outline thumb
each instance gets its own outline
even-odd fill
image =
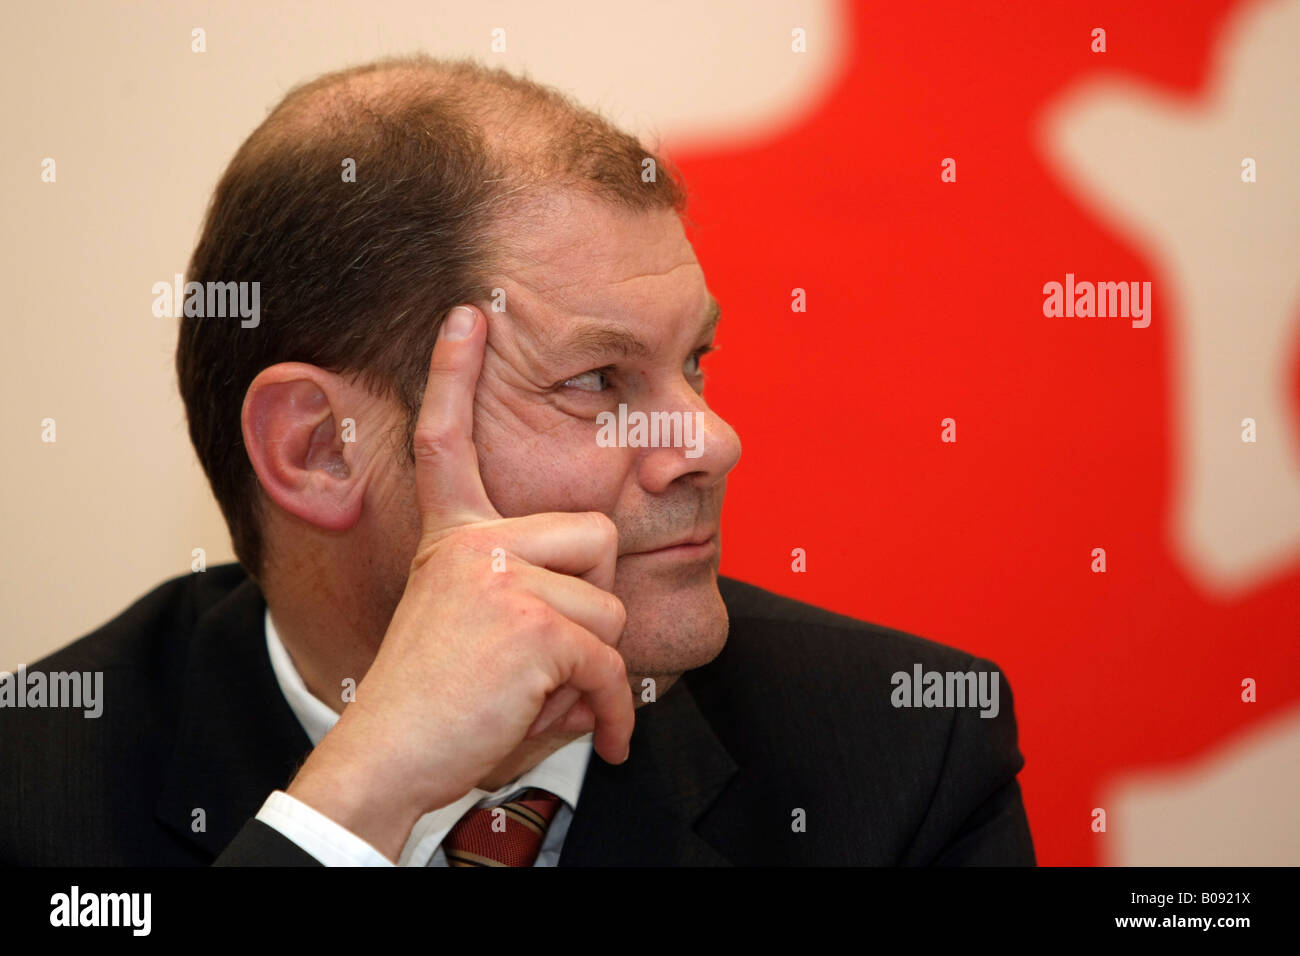
[[[425,532],[438,531],[450,526],[499,517],[487,496],[481,480],[473,437],[473,401],[484,359],[487,319],[477,308],[459,304],[445,317],[431,356],[428,377],[413,438],[418,503]]]

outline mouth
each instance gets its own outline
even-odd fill
[[[654,548],[624,553],[621,557],[637,557],[660,558],[671,560],[695,560],[710,559],[716,554],[718,546],[718,533],[715,528],[676,539]]]

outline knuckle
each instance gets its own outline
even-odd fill
[[[513,568],[509,560],[498,570],[494,559],[490,553],[479,553],[477,558],[479,579],[484,582],[484,586],[488,592],[499,597],[510,595],[520,590],[519,585],[519,576],[517,570]]]
[[[605,645],[606,662],[605,667],[607,679],[611,682],[627,682],[626,663],[622,655],[612,647]]]
[[[445,423],[441,422],[417,427],[413,435],[413,450],[417,461],[422,460],[435,463],[443,461],[450,457],[455,448],[460,444],[462,437],[457,426],[449,422]]]
[[[607,547],[617,547],[618,533],[617,528],[611,519],[605,514],[601,512],[587,512],[594,531],[601,537],[603,544]]]
[[[626,625],[627,619],[627,613],[625,605],[616,595],[606,592],[608,595],[607,601],[608,607],[608,613],[615,625],[620,636]]]
[[[560,629],[555,627],[559,614],[543,601],[533,598],[519,600],[515,605],[513,613],[516,621],[516,633],[523,637],[536,641],[553,641],[556,634]]]

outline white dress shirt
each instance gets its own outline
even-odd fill
[[[557,865],[593,748],[591,732],[556,750],[534,768],[492,793],[475,788],[454,803],[424,815],[417,821],[399,857],[399,866],[448,866],[441,842],[465,813],[474,807],[496,807],[524,788],[540,786],[563,800],[546,833],[535,867]],[[392,862],[365,840],[285,792],[276,790],[268,798],[255,818],[272,827],[327,866],[393,866]],[[340,715],[308,690],[276,632],[268,607],[264,620],[269,658],[281,690],[314,747],[336,723]]]

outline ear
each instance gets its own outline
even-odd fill
[[[341,422],[349,413],[341,407],[353,391],[339,376],[312,365],[300,363],[280,363],[259,372],[246,393],[241,416],[243,439],[252,465],[266,494],[283,510],[315,526],[330,531],[347,531],[360,517],[365,491],[364,469],[358,467],[356,445],[342,441]]]

